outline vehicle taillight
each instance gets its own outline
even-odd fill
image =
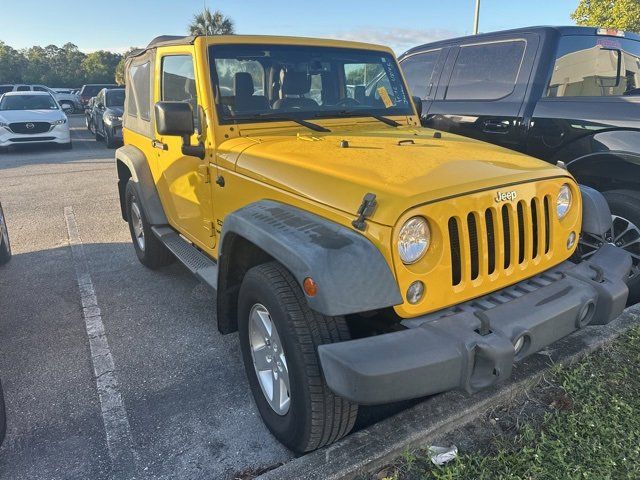
[[[614,29],[601,28],[597,29],[597,35],[613,36],[620,37],[625,37],[625,31]]]

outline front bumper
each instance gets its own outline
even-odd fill
[[[0,126],[0,147],[6,147],[14,145],[20,145],[42,143],[47,143],[68,144],[71,140],[68,124],[53,126],[49,131],[36,134],[23,134],[15,133]]]
[[[631,268],[631,256],[613,245],[605,245],[588,260],[578,264],[566,262],[535,277],[512,286],[447,310],[402,322],[406,330],[361,339],[319,346],[318,351],[325,378],[329,387],[337,394],[359,404],[381,404],[429,395],[458,388],[472,393],[510,377],[513,363],[588,325],[603,325],[613,320],[624,310],[628,294],[625,282]],[[517,353],[514,345],[522,337],[522,347]]]

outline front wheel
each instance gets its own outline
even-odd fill
[[[155,269],[173,263],[174,257],[166,247],[153,233],[149,224],[138,197],[137,191],[133,182],[130,179],[126,187],[126,209],[128,222],[135,251],[138,258],[141,263],[151,269]]]
[[[255,402],[265,424],[276,438],[287,447],[297,452],[307,452],[335,442],[351,430],[356,420],[358,406],[333,393],[324,380],[317,352],[318,345],[349,340],[350,335],[344,318],[324,316],[310,309],[302,291],[294,277],[278,261],[257,266],[248,271],[243,280],[239,294],[239,332],[241,349],[246,372]]]
[[[113,134],[109,128],[105,128],[105,137],[106,147],[110,149],[112,149],[116,147],[116,143],[113,137]]]
[[[640,302],[640,192],[629,190],[616,190],[603,192],[612,214],[612,229],[603,236],[588,235],[581,238],[582,259],[589,258],[601,246],[606,243],[611,243],[627,251],[632,257],[632,269],[629,277],[626,282],[629,288],[629,294],[627,305],[632,305]]]

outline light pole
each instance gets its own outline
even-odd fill
[[[480,4],[480,0],[476,0],[475,7],[474,23],[473,32],[474,35],[477,35],[479,30],[479,22]]]

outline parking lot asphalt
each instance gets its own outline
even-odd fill
[[[293,455],[270,436],[255,409],[242,367],[236,335],[220,336],[215,325],[214,296],[178,263],[155,272],[142,267],[134,254],[126,223],[120,218],[113,153],[84,129],[83,116],[70,117],[74,147],[72,151],[32,148],[0,154],[0,197],[7,219],[14,255],[10,263],[0,270],[0,376],[4,386],[8,419],[7,437],[0,451],[0,478],[22,479],[87,478],[189,478],[228,479],[289,460]],[[70,247],[69,216],[65,217],[65,207],[73,216],[113,362],[114,390],[121,397],[131,442],[129,446],[107,435],[103,417],[112,411],[99,393],[95,372],[95,346],[90,343],[78,280],[78,256]],[[131,450],[130,455],[114,455],[113,445]]]

